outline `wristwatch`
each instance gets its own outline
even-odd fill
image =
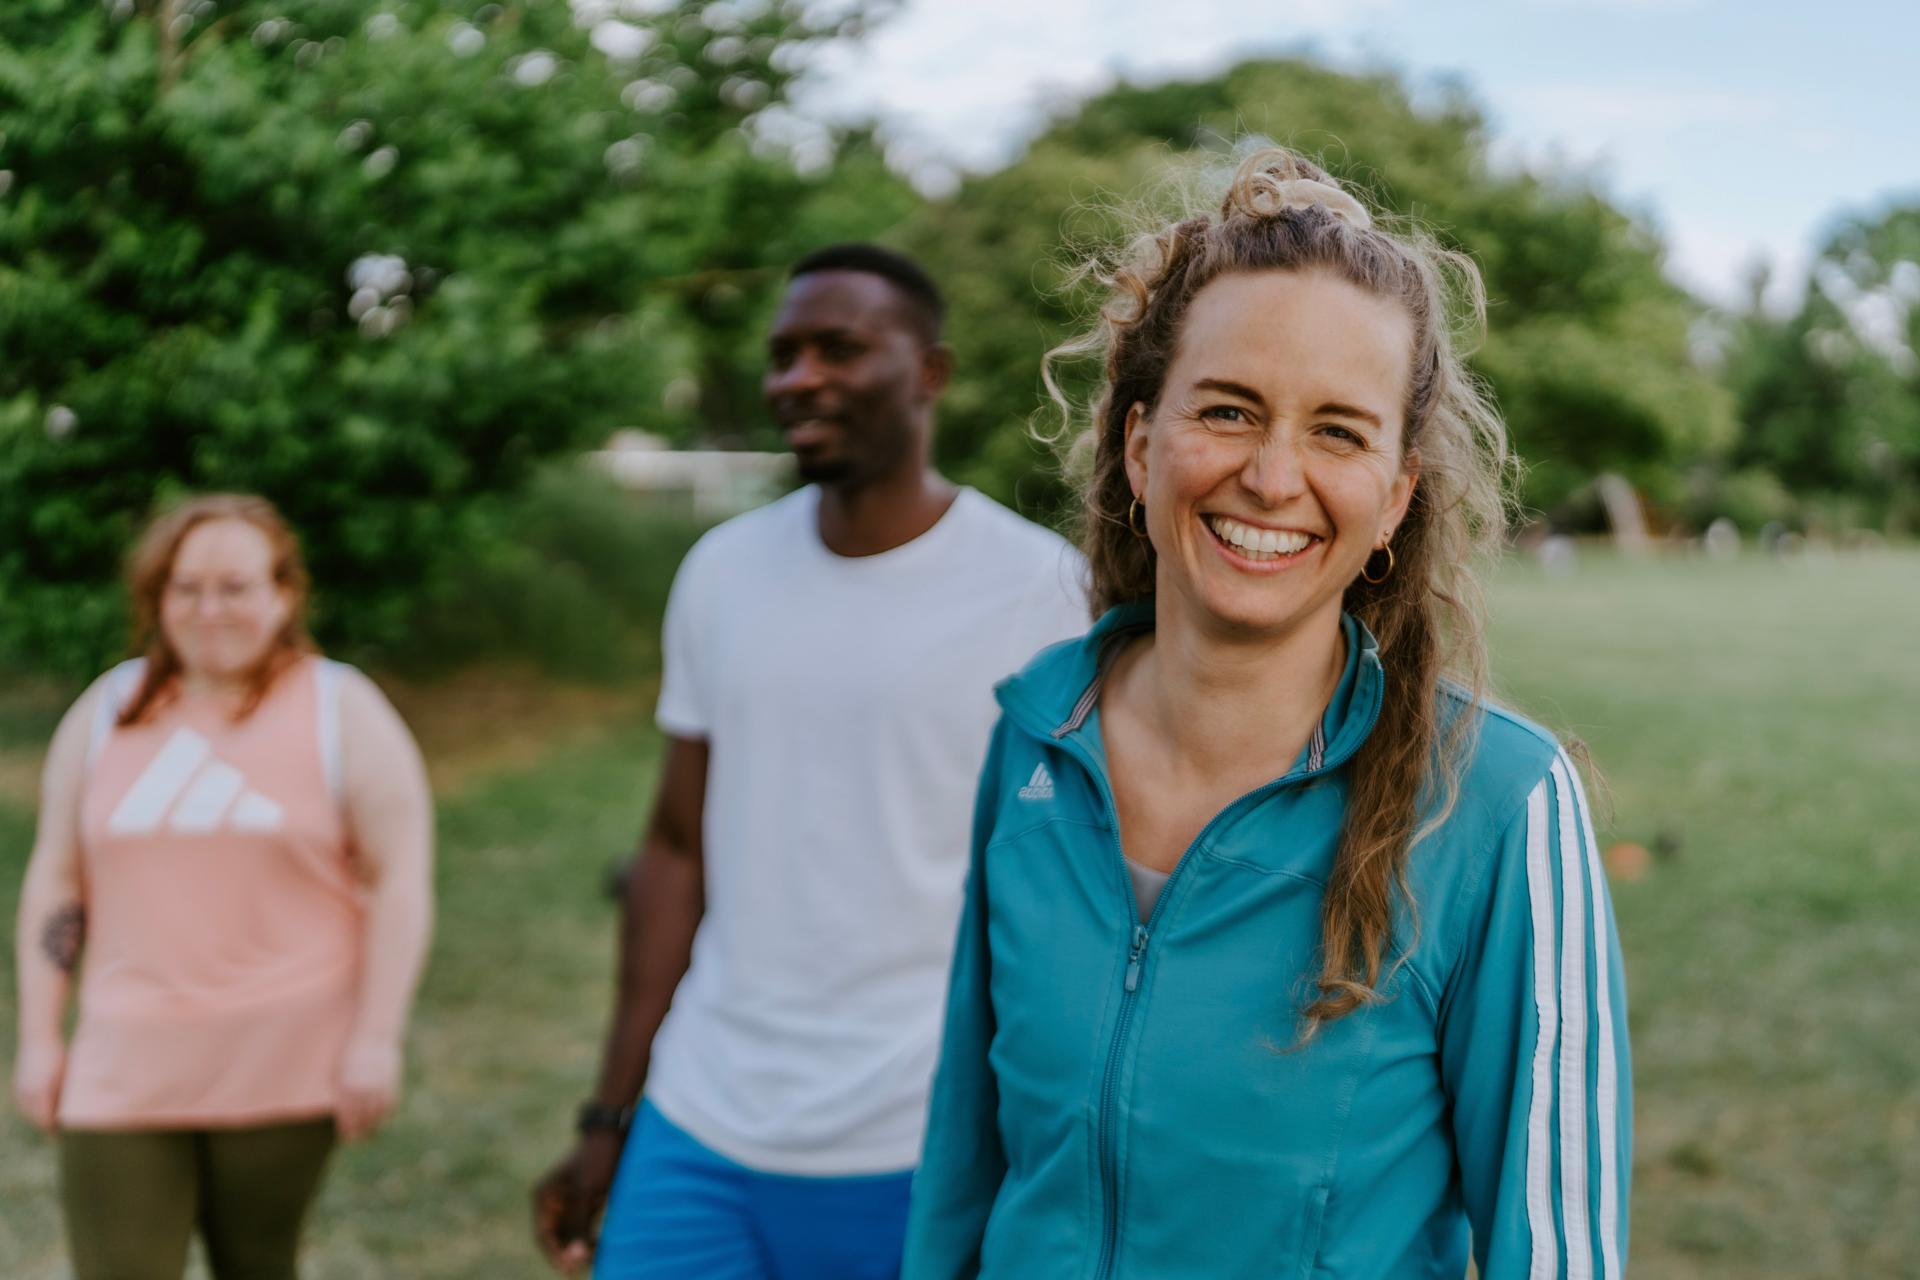
[[[633,1113],[633,1106],[616,1107],[590,1099],[579,1107],[576,1118],[576,1128],[578,1133],[583,1136],[599,1132],[607,1132],[624,1136],[630,1125]]]

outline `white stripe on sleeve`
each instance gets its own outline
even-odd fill
[[[1586,1087],[1587,1015],[1585,860],[1571,792],[1572,783],[1562,758],[1557,757],[1550,768],[1557,805],[1563,932],[1561,956],[1561,1040],[1559,1053],[1561,1221],[1567,1245],[1567,1280],[1592,1280],[1592,1246],[1588,1194],[1588,1096]]]
[[[1550,1193],[1552,1135],[1550,1129],[1553,1098],[1553,1052],[1559,1022],[1555,984],[1556,939],[1548,833],[1547,782],[1543,779],[1528,798],[1527,877],[1532,923],[1531,937],[1536,1033],[1532,1062],[1526,1157],[1526,1206],[1531,1250],[1528,1280],[1557,1280],[1559,1269],[1557,1242]]]
[[[1606,922],[1603,873],[1587,801],[1576,773],[1569,767],[1570,789],[1576,803],[1585,844],[1591,890],[1596,1048],[1595,1101],[1599,1158],[1599,1223],[1603,1280],[1621,1280],[1622,1274],[1618,1251],[1618,1083],[1611,995],[1610,952]]]

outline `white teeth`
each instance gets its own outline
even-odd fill
[[[1262,559],[1295,554],[1305,549],[1313,541],[1312,536],[1299,531],[1270,529],[1252,526],[1226,517],[1209,517],[1209,525],[1221,539],[1252,558]]]

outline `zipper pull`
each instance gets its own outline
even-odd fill
[[[1132,938],[1132,942],[1128,957],[1128,965],[1125,976],[1124,990],[1129,993],[1136,991],[1139,981],[1143,954],[1148,944],[1149,935],[1144,925],[1136,925]]]

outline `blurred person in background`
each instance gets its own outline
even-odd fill
[[[579,1113],[580,1143],[534,1190],[536,1236],[555,1267],[650,1280],[883,1280],[898,1274],[911,1170],[918,1156],[964,866],[973,777],[993,719],[992,685],[1040,648],[1086,627],[1082,563],[1064,540],[936,473],[930,462],[935,406],[951,371],[939,291],[917,263],[876,246],[842,244],[799,261],[770,332],[764,397],[809,485],[709,532],[679,567],[664,623],[664,677],[656,717],[668,740],[656,808],[625,890],[618,994],[597,1087]]]
[[[308,581],[295,535],[272,505],[257,496],[220,495],[189,499],[147,529],[130,558],[130,595],[140,656],[111,670],[84,693],[59,724],[47,758],[37,833],[21,897],[17,936],[20,1029],[13,1090],[26,1118],[58,1137],[61,1195],[74,1270],[79,1280],[179,1280],[197,1226],[215,1277],[294,1277],[300,1227],[336,1140],[366,1136],[393,1110],[401,1077],[403,1029],[430,935],[432,815],[425,771],[409,731],[371,680],[315,651],[305,627]],[[63,1014],[77,973],[79,1012],[72,1045],[63,1044]]]
[[[1065,352],[1102,355],[1106,379],[1093,414],[1085,544],[1101,619],[1084,639],[1051,649],[998,691],[1002,714],[982,776],[968,890],[904,1269],[906,1280],[1318,1276],[1373,1280],[1465,1274],[1470,1249],[1483,1280],[1619,1276],[1626,1253],[1631,1091],[1620,953],[1585,799],[1569,756],[1549,733],[1486,702],[1484,627],[1470,562],[1503,532],[1504,431],[1448,336],[1484,305],[1470,261],[1384,228],[1324,171],[1285,151],[1247,156],[1215,217],[1193,216],[1143,238],[1115,272],[1100,326]]]

